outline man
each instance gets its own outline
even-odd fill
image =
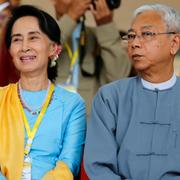
[[[130,78],[114,82],[101,88],[94,99],[90,121],[87,132],[87,136],[85,148],[85,168],[88,175],[91,180],[118,180],[122,179],[135,180],[180,180],[180,168],[179,164],[180,160],[180,79],[175,76],[173,68],[173,60],[180,46],[180,15],[168,6],[157,4],[153,5],[144,5],[140,7],[135,11],[131,26],[125,39],[128,41],[128,53],[134,67],[138,73],[137,77]]]
[[[92,99],[100,85],[128,76],[131,68],[131,65],[126,52],[121,46],[121,42],[118,31],[113,22],[113,12],[109,8],[105,0],[98,0],[94,1],[95,8],[92,4],[92,0],[53,0],[56,11],[57,17],[59,20],[59,25],[62,31],[62,34],[64,38],[63,44],[65,45],[64,51],[59,61],[59,74],[58,83],[60,83],[69,86],[67,85],[76,86],[73,88],[78,91],[85,100],[87,107],[87,114],[89,115]],[[70,45],[73,44],[72,39],[72,34],[76,31],[80,21],[84,15],[87,10],[91,10],[97,25],[97,27],[93,28],[85,27],[85,46],[80,49],[78,67],[79,71],[74,72],[70,74],[72,70],[70,65],[72,61],[67,52],[72,52],[70,51],[74,48]],[[75,82],[71,82],[70,78],[72,78]],[[79,77],[76,79],[73,77],[75,76]]]

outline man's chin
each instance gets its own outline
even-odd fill
[[[148,66],[144,64],[140,63],[134,63],[133,65],[134,69],[138,72],[146,71],[148,68]]]

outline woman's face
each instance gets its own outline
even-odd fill
[[[40,30],[37,18],[32,16],[27,16],[17,19],[12,28],[11,38],[10,53],[13,59],[13,62],[18,70],[19,70],[21,74],[24,73],[32,73],[38,73],[42,74],[43,73],[47,73],[47,69],[49,57],[53,55],[54,51],[54,43],[49,39],[47,35]]]

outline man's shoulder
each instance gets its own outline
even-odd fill
[[[120,80],[114,81],[108,84],[102,86],[99,90],[99,92],[105,95],[109,96],[118,95],[116,94],[120,95],[120,94],[122,95],[127,92],[128,92],[135,87],[135,85],[137,82],[139,78],[136,75],[135,77],[125,78]]]
[[[135,82],[137,81],[138,77],[136,76],[133,77],[125,78],[118,80],[112,82],[102,86],[101,88],[104,89],[112,89],[121,88],[125,88],[130,85],[131,85]]]

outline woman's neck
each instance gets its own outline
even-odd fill
[[[21,85],[22,89],[32,91],[41,91],[39,90],[47,89],[48,87],[48,81],[49,83],[48,77],[38,77],[40,78],[34,77],[21,77],[19,81],[20,85]]]

